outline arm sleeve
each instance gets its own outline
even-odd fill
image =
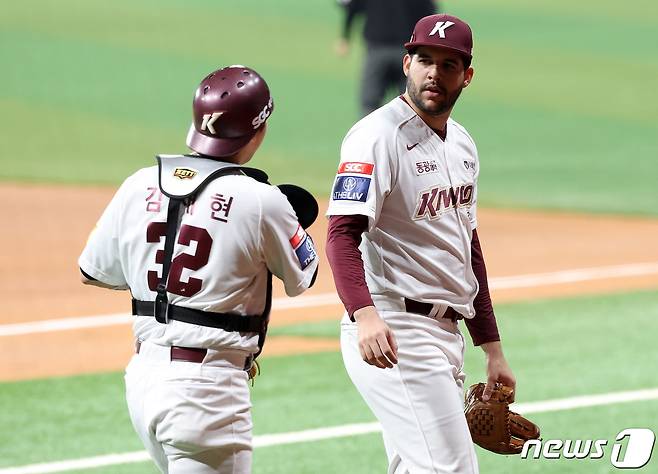
[[[486,268],[483,255],[479,241],[477,232],[474,228],[471,245],[472,261],[472,267],[479,284],[479,290],[474,301],[476,316],[471,319],[465,319],[465,323],[475,346],[488,342],[499,341],[500,339],[488,286]]]
[[[310,287],[313,282],[318,266],[318,258],[312,238],[300,225],[293,209],[284,194],[280,192],[278,188],[272,185],[262,199],[261,242],[265,262],[269,270],[283,282],[287,296],[297,296]]]
[[[358,247],[361,241],[361,234],[366,230],[368,223],[368,217],[361,215],[350,215],[346,216],[330,216],[329,223],[326,250],[329,263],[331,267],[337,292],[351,319],[354,312],[359,309],[373,304],[366,282],[362,258]]]

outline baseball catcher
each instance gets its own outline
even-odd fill
[[[238,64],[213,71],[200,82],[192,102],[192,121],[185,142],[190,152],[157,156],[157,165],[140,169],[126,179],[106,208],[79,259],[82,283],[108,288],[131,290],[135,352],[126,370],[126,401],[134,428],[161,472],[193,474],[246,474],[251,472],[253,446],[251,404],[248,381],[257,371],[255,360],[263,348],[271,309],[273,276],[281,280],[287,296],[297,296],[312,286],[316,278],[319,258],[307,229],[318,215],[317,203],[311,194],[295,185],[271,186],[265,172],[247,166],[263,142],[274,104],[267,82],[254,70]]]
[[[482,448],[500,454],[517,454],[521,453],[525,441],[532,439],[539,439],[540,430],[537,425],[518,414],[509,410],[509,404],[514,403],[514,390],[509,387],[497,383],[493,389],[490,397],[486,402],[481,398],[485,389],[485,383],[478,383],[470,387],[466,395],[465,414],[473,441]]]

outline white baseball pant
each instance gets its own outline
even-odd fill
[[[170,347],[160,346],[145,341],[141,343],[139,353],[134,355],[127,367],[125,377],[127,402],[133,426],[153,460],[162,472],[168,474],[209,474],[213,473],[247,474],[251,472],[252,454],[252,434],[251,407],[247,373],[239,365],[244,363],[244,352],[209,350],[202,363],[170,360]]]
[[[377,298],[375,302],[379,313],[394,333],[398,346],[398,364],[391,369],[381,369],[364,362],[359,352],[357,326],[345,316],[341,323],[341,346],[345,367],[354,384],[382,426],[384,442],[389,462],[388,474],[415,474],[444,473],[478,474],[478,464],[473,444],[463,411],[463,385],[465,378],[463,369],[464,340],[456,322],[448,319],[439,319],[400,310],[385,310],[395,306],[391,300],[387,303]]]

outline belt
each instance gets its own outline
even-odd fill
[[[208,354],[209,350],[204,348],[196,348],[177,346],[172,346],[168,348],[164,347],[160,347],[161,350],[169,350],[169,361],[180,361],[198,363],[202,363]],[[237,368],[246,370],[251,364],[254,359],[250,356],[246,357],[242,354],[237,353],[234,351],[220,351],[222,352],[213,351],[213,359],[223,360],[233,365]],[[135,351],[138,355],[142,346],[141,342],[137,341],[135,345]],[[214,365],[211,361],[207,363]]]
[[[204,359],[207,353],[207,349],[197,348],[193,348],[177,346],[170,346],[170,361],[183,361],[201,363]],[[137,340],[136,345],[136,353],[139,354],[141,346],[141,342]]]
[[[434,305],[430,303],[424,303],[404,297],[405,310],[408,312],[429,316],[434,308]],[[443,318],[451,320],[455,322],[459,319],[463,319],[463,316],[451,307],[448,307],[442,317]]]

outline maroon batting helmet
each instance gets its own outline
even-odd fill
[[[234,65],[220,69],[208,75],[197,88],[193,102],[193,122],[188,133],[186,143],[188,147],[198,153],[213,157],[225,157],[235,154],[249,142],[273,111],[273,100],[265,80],[255,70],[239,65]]]

